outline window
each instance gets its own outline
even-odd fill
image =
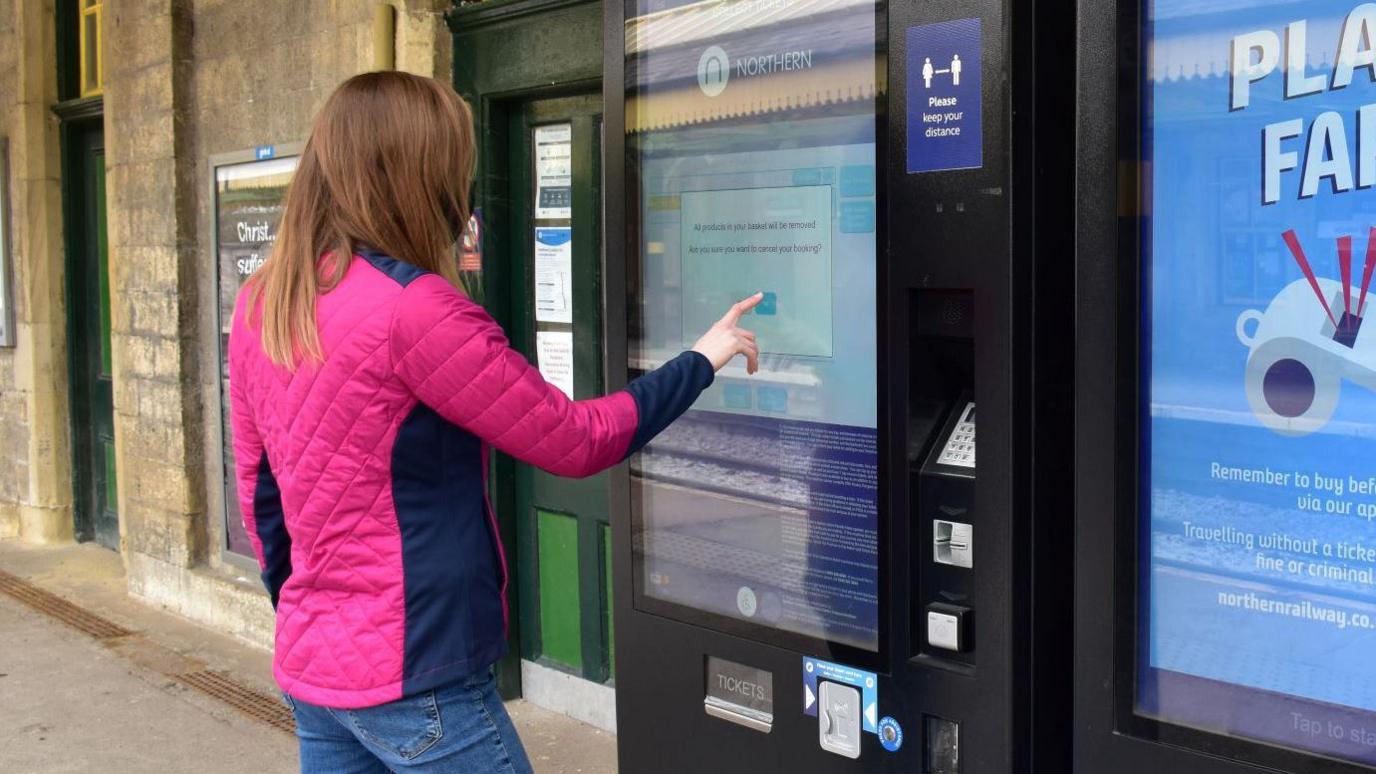
[[[267,146],[215,156],[210,161],[215,186],[212,203],[214,244],[213,255],[216,264],[219,332],[225,517],[225,548],[229,554],[252,557],[251,543],[242,523],[234,477],[235,463],[229,418],[228,339],[236,298],[244,283],[265,261],[275,241],[287,189],[299,159],[299,147]]]
[[[103,0],[77,0],[80,4],[79,17],[80,97],[87,97],[102,94],[104,74],[102,34]]]

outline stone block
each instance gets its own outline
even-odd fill
[[[122,301],[129,304],[130,324],[127,332],[133,335],[148,336],[172,336],[176,334],[180,322],[178,300],[175,290],[131,291]],[[176,253],[172,248],[165,248],[170,252]]]
[[[21,329],[21,339],[28,338],[27,357],[20,357],[16,362],[15,377],[18,388],[29,395],[56,394],[66,396],[65,328],[47,323],[30,323]]]
[[[174,148],[175,115],[171,106],[163,108],[147,110],[135,116],[112,114],[107,120],[109,132],[118,139],[109,145],[107,160],[110,171],[125,165],[156,161],[164,163],[168,169],[164,170],[155,167],[138,171],[147,175],[149,181],[146,185],[153,185],[164,178],[170,179],[175,173]],[[126,177],[124,183],[137,183],[137,180]],[[112,187],[111,194],[124,195],[117,189]]]
[[[16,388],[14,374],[16,355],[16,348],[11,347],[7,348],[0,348],[0,396]]]
[[[178,250],[164,246],[152,246],[121,244],[111,248],[112,295],[117,299],[123,297],[126,293],[139,292],[141,282],[147,282],[149,278],[170,278],[178,276]],[[109,212],[108,222],[113,226],[117,215],[122,217],[122,211]],[[127,317],[122,325],[113,320],[116,330],[129,330]],[[119,308],[120,304],[116,303],[114,307]]]
[[[198,131],[212,137],[222,134],[227,128],[243,126],[241,122],[227,120],[241,112],[251,96],[247,71],[248,62],[242,54],[218,52],[216,57],[196,62],[193,79],[197,102],[200,109],[195,118],[198,125]],[[209,153],[215,153],[241,149],[241,143],[225,148],[216,148],[214,142],[208,142]]]
[[[28,462],[28,439],[29,433],[26,396],[21,392],[10,390],[0,393],[0,449],[4,449],[3,462],[0,466],[0,482],[8,480],[22,480],[22,478],[6,471],[12,466],[26,466]],[[0,498],[3,498],[4,487],[0,484]]]
[[[0,539],[8,539],[20,537],[20,522],[19,507],[17,503],[7,502],[0,502]]]
[[[18,504],[24,502],[27,498],[28,481],[27,444],[20,441],[13,445],[16,451],[16,459],[6,464],[4,470],[0,472],[0,503]],[[0,430],[7,434],[10,430]]]
[[[151,337],[121,335],[112,338],[112,346],[116,358],[121,364],[121,380],[152,378],[158,376],[155,339]]]
[[[185,463],[188,437],[180,426],[140,422],[136,416],[121,414],[118,420],[121,427],[130,428],[128,432],[123,433],[118,453],[130,460],[130,464],[137,464],[141,460],[151,460],[160,464],[173,465],[181,465]]]
[[[124,73],[121,77],[108,79],[105,87],[106,93],[116,100],[122,116],[132,119],[142,115],[171,109],[173,105],[173,68],[171,61]]]
[[[121,212],[134,207],[143,207],[162,212],[165,216],[173,211],[176,205],[176,189],[175,182],[176,164],[171,151],[171,117],[169,113],[166,117],[167,139],[165,150],[151,150],[140,160],[111,165],[107,171],[107,210],[117,210]],[[132,132],[136,134],[143,129],[135,128]]]
[[[180,566],[189,566],[193,558],[192,549],[192,537],[197,519],[185,512],[162,509],[155,505],[128,498],[128,507],[120,514],[123,523],[124,547],[129,554],[140,554]]]
[[[26,321],[41,322],[65,322],[63,251],[60,238],[60,189],[50,180],[28,180],[14,187],[23,192],[25,206],[18,206],[13,219],[22,224],[23,239],[16,245],[13,257],[16,274],[22,280],[15,285],[16,295],[23,295],[21,307]]]
[[[150,513],[155,511],[184,516],[193,511],[199,500],[193,493],[193,483],[184,467],[152,459],[136,457],[121,452],[117,462],[121,467],[121,485],[127,488],[127,500],[136,510],[143,509]]]
[[[275,625],[275,616],[269,598],[257,578],[240,573],[230,576],[205,568],[190,569],[141,554],[130,554],[126,560],[129,592],[148,602],[165,607],[193,620],[231,634],[245,641],[265,649],[271,649]]]
[[[112,248],[121,249],[131,246],[170,247],[175,245],[176,233],[175,226],[167,211],[131,203],[127,205],[120,201],[112,202],[109,212],[115,217],[109,218],[107,232]],[[145,268],[134,264],[131,268],[130,279],[144,276],[144,272],[137,270]]]
[[[106,0],[105,11],[107,18],[107,34],[109,34],[108,27],[115,26],[123,27],[128,24],[146,23],[159,17],[170,16],[179,4],[177,0]]]
[[[340,65],[343,55],[336,47],[336,42],[332,31],[312,34],[308,48],[310,52],[309,79],[305,85],[312,89],[327,90],[342,80]]]
[[[24,504],[19,506],[19,536],[24,542],[36,545],[48,545],[69,543],[74,540],[74,525],[70,507],[48,507]]]
[[[156,423],[168,426],[180,426],[182,422],[183,398],[180,386],[173,376],[156,379],[137,379],[138,392],[137,401],[137,419],[139,423]]]
[[[172,60],[172,17],[168,10],[171,2],[162,2],[162,13],[152,16],[136,17],[126,11],[111,13],[106,25],[107,79],[118,79],[130,72]],[[116,57],[108,56],[111,51],[119,51],[120,55]]]

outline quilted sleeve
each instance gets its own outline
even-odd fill
[[[242,321],[242,298],[235,312],[229,349],[231,430],[235,462],[236,489],[243,524],[260,567],[262,579],[275,609],[283,585],[291,572],[291,541],[286,526],[280,491],[258,428],[246,386],[251,375],[247,362],[251,359],[248,348],[257,346],[257,338]]]
[[[574,477],[590,476],[619,462],[683,412],[712,380],[712,368],[700,354],[684,355],[676,366],[662,368],[640,379],[626,390],[591,400],[571,401],[512,348],[496,322],[480,307],[435,274],[412,281],[400,297],[393,322],[391,342],[394,369],[420,400],[445,418],[510,455],[555,474]]]

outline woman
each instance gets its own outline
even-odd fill
[[[495,690],[491,666],[505,652],[507,568],[484,487],[489,446],[556,474],[585,477],[614,465],[638,449],[688,408],[728,360],[743,354],[753,374],[758,354],[753,335],[735,324],[761,296],[737,303],[693,348],[615,394],[594,400],[571,402],[513,350],[492,318],[458,290],[453,248],[470,213],[468,194],[475,154],[471,112],[450,86],[402,73],[369,73],[348,80],[330,97],[316,120],[292,183],[273,253],[239,296],[230,337],[232,424],[241,510],[276,611],[274,674],[296,715],[303,772],[387,771],[530,772],[530,765]]]

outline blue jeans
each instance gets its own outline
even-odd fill
[[[491,671],[485,670],[465,680],[371,708],[347,710],[323,708],[286,696],[296,719],[302,774],[368,774],[387,772],[478,772],[498,774],[532,774],[532,768],[513,725],[502,704]]]

